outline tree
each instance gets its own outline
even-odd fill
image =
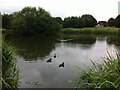
[[[108,26],[111,26],[109,27],[115,26],[115,19],[114,18],[110,18],[108,21]]]
[[[58,23],[62,24],[63,22],[61,18],[62,17],[54,17],[54,18]]]
[[[85,25],[85,24],[82,18],[78,17],[80,18],[78,18],[79,20],[78,24],[79,22],[79,28],[83,28]]]
[[[115,26],[119,28],[120,28],[120,15],[118,15],[115,20]]]
[[[87,14],[83,14],[85,15],[82,15],[81,19],[83,20],[85,26],[83,27],[95,27],[96,23],[97,25],[97,20],[91,15]]]
[[[54,35],[58,34],[59,30],[61,27],[61,26],[57,21],[53,19],[51,15],[46,11],[43,9],[39,7],[38,8],[37,10],[35,7],[26,7],[24,8],[20,11],[19,12],[15,12],[13,15],[13,30],[18,33],[21,34],[32,34],[47,35]]]
[[[71,17],[71,27],[76,28],[80,27],[79,26],[79,18],[77,17]]]
[[[73,17],[68,17],[64,19],[63,26],[63,27],[67,28],[71,27],[72,28],[79,28],[84,27],[84,25],[83,20],[79,17],[75,17],[71,16]]]
[[[91,15],[87,14],[83,15],[82,15],[81,19],[80,17],[75,17],[71,16],[73,17],[68,17],[64,19],[63,26],[65,28],[70,28],[68,27],[77,28],[89,27],[93,27],[97,24],[97,20]]]
[[[67,28],[71,26],[70,23],[70,17],[66,17],[68,18],[64,18],[63,25],[64,28]]]
[[[7,29],[9,29],[9,31],[12,27],[12,14],[3,14],[2,17],[2,28]]]

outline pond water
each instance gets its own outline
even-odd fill
[[[17,64],[20,70],[20,82],[19,84],[21,88],[70,88],[74,86],[74,82],[75,82],[79,75],[78,75],[82,69],[85,69],[90,66],[92,66],[92,64],[90,60],[92,60],[98,63],[102,62],[101,56],[102,57],[108,56],[107,55],[107,51],[114,56],[115,54],[119,49],[119,41],[116,41],[116,37],[115,39],[108,37],[84,36],[75,36],[71,37],[62,37],[62,39],[33,37],[10,37],[9,36],[8,41],[12,42],[11,44],[13,45],[16,50],[16,52]],[[60,63],[61,65],[63,61],[64,63],[65,64],[61,66],[63,67],[59,67]],[[53,56],[56,54],[56,57]],[[78,67],[81,68],[81,69],[78,69]],[[51,57],[51,61],[50,59]]]

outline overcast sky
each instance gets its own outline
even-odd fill
[[[98,21],[103,20],[107,20],[111,17],[115,18],[118,14],[118,3],[120,0],[0,0],[0,11],[3,13],[11,13],[15,11],[20,10],[26,6],[33,6],[38,7],[38,6],[43,8],[47,11],[51,13],[52,16],[57,17],[62,17],[62,18],[70,16],[80,16],[84,14],[92,14]]]

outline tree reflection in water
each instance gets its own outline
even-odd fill
[[[107,39],[107,44],[111,44],[109,45],[113,44],[117,46],[120,46],[120,37],[118,36],[109,36]]]
[[[55,49],[55,40],[52,38],[43,38],[37,37],[31,36],[33,37],[28,36],[24,37],[17,37],[13,36],[15,37],[8,37],[8,41],[11,42],[12,40],[12,44],[16,49],[18,54],[24,58],[26,60],[30,60],[28,61],[33,60],[37,60],[37,58],[40,58],[41,59],[50,54],[51,51]]]
[[[76,38],[73,38],[75,39],[68,41],[70,42],[65,43],[69,46],[71,46],[76,47],[74,46],[78,45],[83,49],[88,49],[92,47],[95,43],[96,41],[96,37],[90,36],[80,36]]]

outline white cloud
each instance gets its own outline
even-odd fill
[[[96,20],[108,20],[108,18],[113,17],[115,18],[117,16],[118,12],[118,1],[120,0],[0,0],[0,10],[1,12],[10,13],[14,11],[19,10],[26,6],[34,6],[38,7],[38,6],[42,7],[46,10],[50,12],[52,15],[53,16],[59,16],[63,18],[65,17],[72,16],[81,16],[83,14],[91,14],[96,18],[98,19]]]

